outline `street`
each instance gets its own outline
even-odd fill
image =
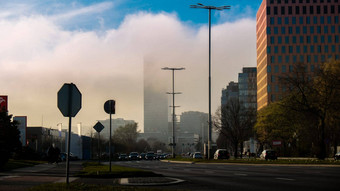
[[[334,166],[301,166],[293,165],[289,166],[271,165],[250,165],[228,164],[186,164],[170,163],[158,161],[123,161],[113,163],[116,165],[128,166],[152,171],[161,174],[165,176],[178,178],[187,181],[176,185],[172,185],[164,187],[170,189],[209,190],[292,190],[337,190],[340,186],[340,167]]]

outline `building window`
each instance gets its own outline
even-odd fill
[[[311,68],[311,72],[314,72],[315,68],[314,65],[311,65],[310,70]]]
[[[285,73],[286,71],[286,65],[282,65],[282,72]]]
[[[285,36],[285,43],[288,44],[289,42],[289,36]]]
[[[310,17],[308,15],[306,18],[306,24],[310,24]]]
[[[272,14],[270,12],[270,7],[267,7],[266,10],[267,15],[268,15]]]
[[[282,18],[280,17],[277,18],[278,24],[282,24]]]
[[[324,14],[328,14],[328,8],[326,4],[324,7]]]
[[[274,72],[277,73],[279,72],[279,67],[280,66],[276,65],[274,67]]]
[[[335,8],[333,4],[331,7],[331,14],[334,14],[335,12]]]
[[[300,55],[300,62],[303,63],[304,63],[304,56],[302,55]]]
[[[328,26],[324,26],[324,33],[327,34],[328,32]]]
[[[296,24],[296,17],[292,17],[292,24]]]
[[[296,53],[300,53],[300,46],[296,46]]]
[[[275,42],[273,35],[272,37],[271,35],[270,40],[271,44],[274,44]]]
[[[274,53],[278,53],[278,46],[274,46]]]
[[[321,43],[325,43],[325,38],[322,34],[321,39]]]
[[[333,45],[331,46],[332,52],[333,53],[337,52],[336,51],[336,49],[335,45]]]
[[[311,43],[311,37],[310,36],[306,36],[306,40],[308,44]]]
[[[290,61],[290,57],[287,55],[285,58],[285,63],[289,63]]]
[[[278,36],[278,44],[282,44],[282,37],[280,36]]]
[[[303,14],[307,14],[307,10],[306,6],[301,7],[303,8]]]
[[[285,46],[282,46],[281,49],[281,53],[286,53],[286,51]]]
[[[270,54],[271,52],[271,47],[269,46],[267,46],[267,54]]]
[[[317,33],[320,34],[321,34],[321,26],[317,26]]]
[[[308,50],[307,46],[303,46],[303,50],[305,54],[306,53],[309,52],[306,50]]]
[[[271,56],[271,63],[275,63],[275,56]]]
[[[285,27],[281,27],[281,34],[285,34]]]
[[[300,34],[300,27],[298,25],[296,28],[296,34]]]
[[[324,16],[320,16],[320,24],[324,24]]]
[[[335,16],[334,19],[335,24],[338,24],[339,22],[339,17],[337,16]],[[340,7],[339,6],[339,8],[340,8]]]
[[[318,63],[319,61],[318,60],[318,56],[316,55],[314,55],[314,63]]]
[[[291,34],[293,33],[293,31],[292,27],[288,27],[288,31],[289,29],[288,33]]]
[[[327,24],[331,24],[331,16],[327,16]]]
[[[318,23],[317,20],[318,20],[316,16],[314,16],[313,19],[313,24],[317,24]]]
[[[288,14],[291,15],[292,15],[292,6],[288,6]]]
[[[312,46],[314,45],[310,46],[310,53],[314,53],[314,46]]]
[[[274,27],[274,34],[278,34],[278,27]]]
[[[300,43],[304,43],[304,36],[300,36]]]
[[[318,36],[313,36],[313,41],[314,43],[318,43]]]
[[[312,6],[310,6],[310,14],[314,14],[314,7]]]
[[[289,18],[287,17],[285,17],[285,24],[289,24]]]
[[[332,36],[330,35],[328,35],[328,43],[331,43],[332,41]]]
[[[278,7],[275,6],[274,9],[274,15],[277,15],[278,13]]]
[[[314,34],[314,26],[310,26],[310,34]]]
[[[289,72],[292,72],[293,70],[293,66],[291,65],[289,65]]]
[[[334,34],[335,32],[335,26],[331,26],[331,33]]]
[[[307,57],[307,63],[311,63],[311,56],[309,54]]]
[[[337,34],[335,37],[335,43],[339,43],[339,36]]]
[[[299,17],[299,24],[303,24],[303,17]]]
[[[268,26],[266,32],[267,30],[267,34],[271,34],[271,28],[269,27]]]
[[[324,55],[321,55],[321,62],[325,62],[325,60],[326,60]]]
[[[295,14],[297,14],[297,16],[300,12],[299,6],[296,6],[295,9]]]
[[[321,7],[319,6],[317,6],[317,14],[320,14],[321,12]]]
[[[275,85],[275,92],[279,92],[279,88],[278,85]]]
[[[295,56],[293,56],[293,63],[296,63],[297,61],[297,57]]]
[[[274,17],[270,17],[270,24],[274,25]]]
[[[267,91],[270,92],[271,92],[271,86],[269,84],[267,87]]]
[[[293,46],[289,46],[289,53],[293,53]]]
[[[324,47],[324,52],[327,53],[328,53],[328,46],[326,44]]]
[[[278,63],[282,63],[282,56],[278,56]]]
[[[321,53],[321,46],[319,44],[317,47],[317,53]]]
[[[292,38],[293,44],[296,44],[296,36],[293,36]]]
[[[271,73],[271,66],[267,65],[267,72],[270,73]]]
[[[271,75],[271,82],[275,82],[275,76],[273,75]]]
[[[285,7],[283,5],[281,8],[281,15],[285,15]]]
[[[303,26],[303,34],[307,34],[307,27],[305,26]]]

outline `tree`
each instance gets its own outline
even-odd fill
[[[124,152],[131,152],[135,150],[136,148],[136,143],[138,135],[137,127],[137,123],[132,123],[134,124],[128,124],[124,126],[122,126],[115,130],[113,134],[113,141],[116,148],[116,151],[119,152],[123,151]]]
[[[338,123],[340,104],[340,61],[338,60],[322,64],[318,70],[313,74],[308,74],[306,71],[305,65],[300,64],[296,65],[292,74],[281,78],[281,81],[284,86],[288,88],[288,93],[282,105],[293,111],[298,112],[305,116],[315,120],[313,124],[314,128],[312,130],[317,133],[318,148],[317,155],[318,159],[324,159],[327,155],[327,142],[330,143],[330,134],[333,134],[334,129],[330,128],[332,122]]]
[[[221,134],[223,134],[231,143],[234,153],[236,159],[238,155],[238,147],[240,146],[241,153],[243,149],[243,142],[249,138],[251,134],[253,126],[255,122],[255,110],[251,108],[246,108],[240,103],[238,99],[229,99],[226,105],[223,105],[220,110],[215,114],[217,115],[215,119],[214,124]]]
[[[12,152],[21,148],[20,135],[20,133],[17,126],[19,124],[15,121],[11,121],[12,117],[12,115],[8,115],[6,111],[1,111],[0,114],[0,164],[0,168],[4,166],[7,162],[10,157],[11,152]]]

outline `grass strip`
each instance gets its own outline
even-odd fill
[[[136,187],[124,186],[104,185],[85,184],[83,183],[71,183],[68,185],[65,183],[52,183],[50,184],[45,184],[37,186],[32,187],[27,190],[32,191],[85,191],[83,190],[90,191],[113,191],[111,190],[120,191],[167,191],[164,189],[145,187]]]
[[[111,172],[109,172],[109,166],[96,163],[97,162],[87,162],[83,163],[83,170],[76,175],[81,177],[96,178],[119,178],[140,177],[158,177],[163,176],[149,171],[147,171],[135,168],[118,166],[116,165],[111,165]]]

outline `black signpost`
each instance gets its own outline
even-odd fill
[[[109,114],[110,116],[110,126],[109,143],[109,170],[111,173],[111,137],[112,131],[111,133],[112,129],[112,114],[115,114],[115,100],[109,100],[105,102],[104,107],[105,112]]]
[[[63,115],[65,117],[69,117],[68,139],[67,146],[66,168],[66,183],[69,184],[69,161],[70,151],[71,131],[71,120],[73,116],[74,118],[81,108],[82,96],[79,90],[76,86],[75,84],[71,83],[69,84],[65,83],[58,92],[57,104],[59,109]]]
[[[98,133],[98,164],[100,164],[101,153],[100,146],[100,133],[104,128],[104,126],[98,121],[94,127],[93,127]]]

